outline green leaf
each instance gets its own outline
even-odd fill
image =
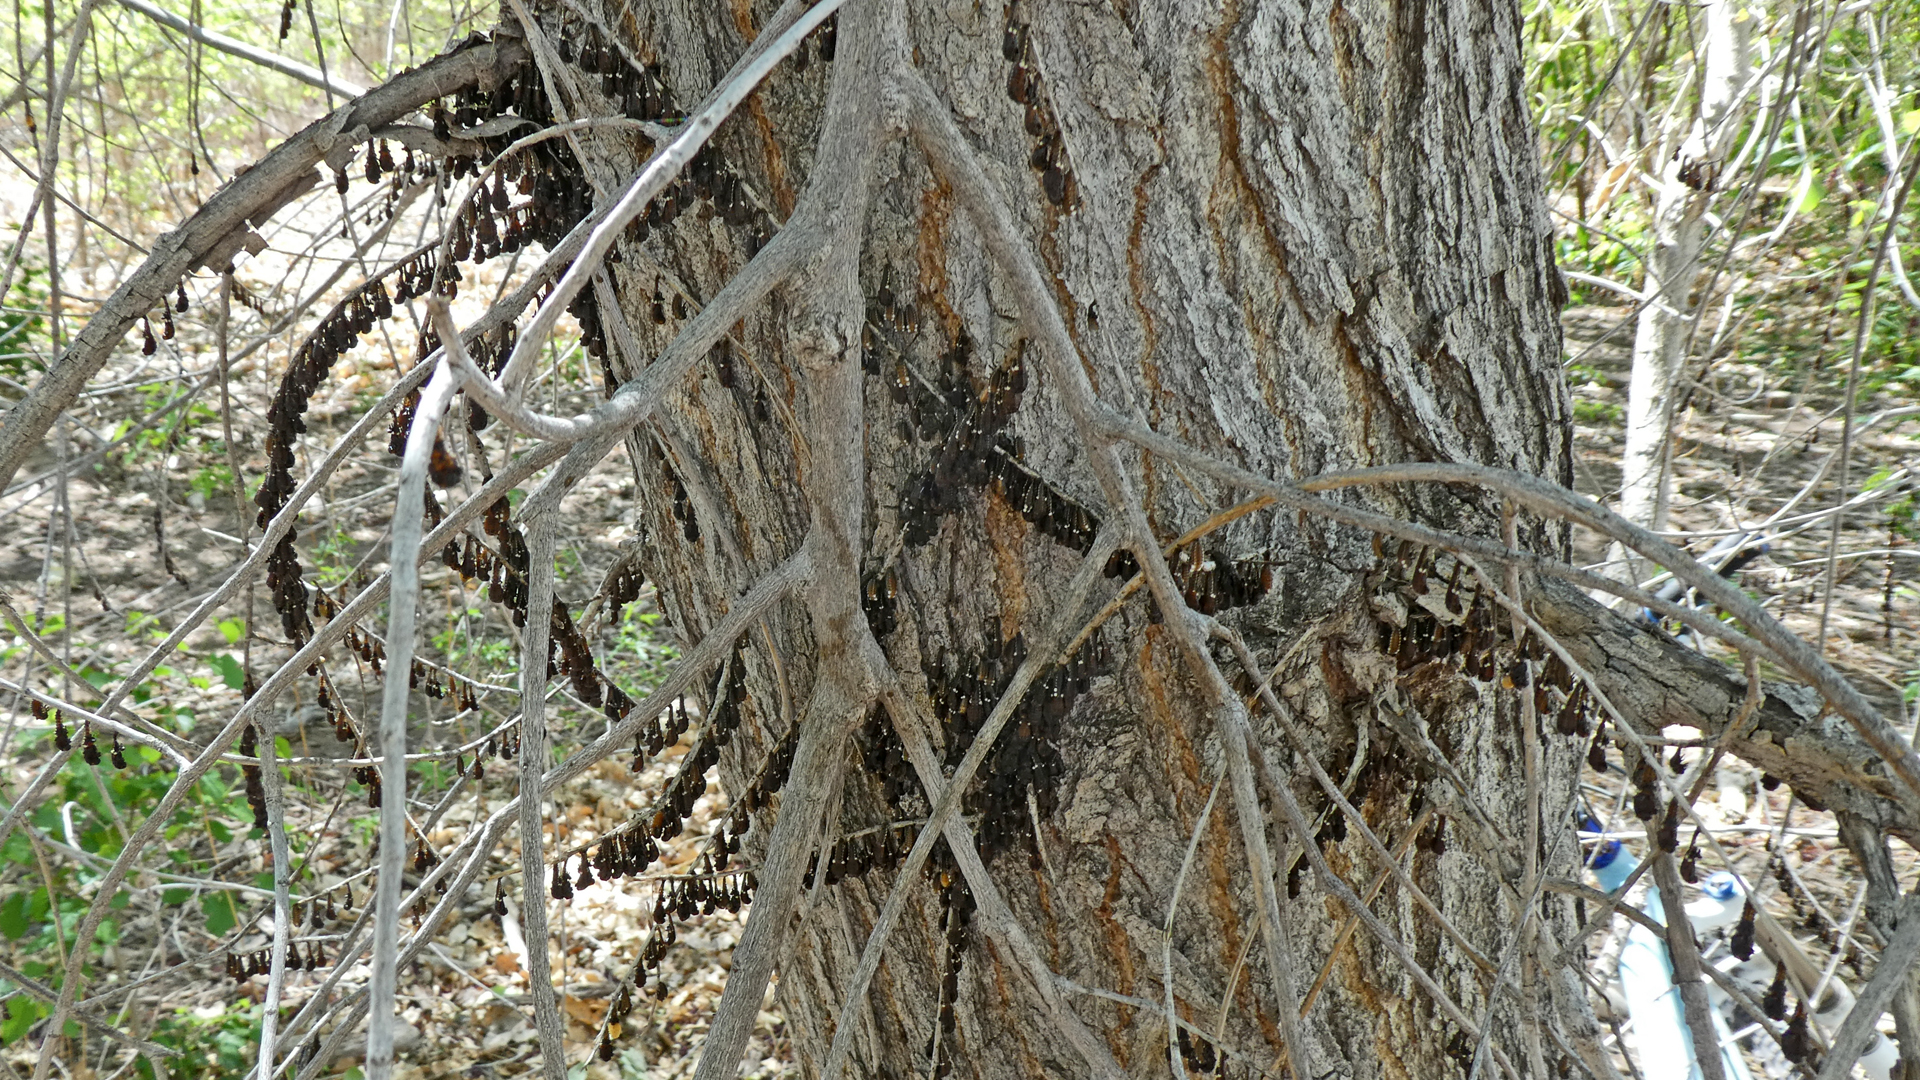
[[[7,1018],[0,1026],[0,1041],[11,1044],[22,1038],[43,1015],[44,1004],[34,999],[21,995],[7,1001]]]
[[[0,905],[0,933],[4,933],[9,939],[18,940],[26,934],[30,926],[28,911],[28,893],[23,891],[10,894]]]
[[[228,689],[241,690],[244,684],[244,672],[240,663],[227,654],[217,654],[209,658],[209,664],[221,676]]]
[[[192,890],[185,888],[173,888],[163,890],[162,897],[163,907],[176,907],[184,905],[192,895]]]
[[[206,928],[209,933],[216,936],[224,935],[237,924],[239,912],[233,893],[226,891],[204,893],[201,898],[201,907],[206,919]]]
[[[1809,170],[1803,173],[1802,181],[1797,186],[1795,211],[1800,214],[1808,214],[1817,209],[1824,199],[1825,189],[1813,172]]]
[[[238,643],[245,633],[244,621],[238,619],[230,618],[217,623],[217,628],[230,645]]]

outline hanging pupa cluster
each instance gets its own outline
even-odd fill
[[[534,245],[552,248],[592,210],[592,189],[564,141],[554,140],[532,146],[496,162],[489,179],[478,182],[453,216],[447,240],[449,257],[455,262],[484,262],[499,255],[514,253]],[[451,273],[443,281],[462,280]],[[516,201],[515,194],[527,197]]]
[[[722,872],[715,868],[710,856],[703,856],[696,873],[660,878],[653,913],[655,922],[663,922],[670,918],[684,921],[720,910],[736,913],[751,900],[754,885],[751,871]]]
[[[414,254],[393,270],[394,284],[394,301],[398,303],[439,293],[451,296],[440,288],[443,279],[438,258],[437,247],[429,247]],[[459,280],[457,267],[449,271],[454,276],[444,280],[455,281]]]
[[[959,876],[948,869],[938,870],[936,879],[941,909],[941,929],[944,947],[939,967],[941,978],[937,1029],[928,1047],[928,1056],[934,1061],[933,1076],[945,1079],[951,1072],[957,1026],[954,1010],[959,988],[959,977],[966,949],[970,939],[970,924],[975,902],[969,887]]]
[[[567,310],[576,320],[580,328],[581,340],[584,351],[600,363],[603,396],[609,400],[613,397],[621,381],[612,364],[612,356],[608,347],[605,326],[600,314],[597,290],[583,287],[569,303]]]
[[[871,631],[877,636],[883,636],[892,632],[897,626],[896,612],[898,593],[898,580],[894,569],[890,567],[884,571],[868,577],[862,587],[862,609]]]
[[[237,983],[244,983],[253,976],[265,976],[271,973],[271,953],[265,949],[243,956],[229,952],[226,962],[226,974]],[[294,941],[289,943],[285,971],[314,971],[327,963],[323,943],[316,941],[308,942],[303,950],[300,942]]]
[[[606,599],[608,607],[607,623],[618,624],[625,606],[638,600],[646,581],[637,559],[630,555],[620,559],[609,571],[601,586],[600,592]]]
[[[459,483],[463,468],[447,448],[444,429],[436,429],[428,463],[428,477],[438,487],[447,488]],[[420,399],[420,391],[417,387],[409,393],[390,419],[388,450],[392,456],[404,458]],[[423,504],[424,519],[429,530],[438,526],[444,515],[434,492],[424,491]],[[422,337],[417,348],[417,361],[422,362],[441,345],[437,336],[429,329]]]
[[[1271,561],[1264,559],[1234,560],[1218,549],[1202,552],[1197,543],[1177,550],[1169,561],[1170,570],[1187,606],[1205,615],[1256,603],[1271,590],[1273,583]]]
[[[882,782],[884,805],[897,812],[903,811],[906,801],[920,791],[918,781],[888,710],[882,705],[876,705],[858,732],[856,742],[865,771]]]
[[[429,698],[437,700],[451,697],[457,709],[463,711],[477,707],[477,696],[471,685],[454,673],[415,658],[410,665],[409,688],[419,690]]]
[[[769,752],[768,756],[733,804],[723,824],[716,826],[715,843],[710,843],[710,848],[718,847],[731,853],[738,850],[738,839],[750,829],[754,813],[771,807],[772,797],[784,786],[796,752],[799,732],[798,725],[793,725]]]
[[[570,899],[576,890],[591,886],[597,880],[610,881],[642,874],[657,858],[660,850],[653,840],[642,831],[624,827],[598,839],[595,843],[562,855],[552,865],[549,892],[555,899]],[[566,863],[577,856],[579,868],[576,876],[570,878]]]
[[[689,493],[684,483],[674,471],[664,453],[659,453],[657,446],[655,458],[670,483],[672,513],[673,519],[681,524],[683,538],[690,543],[698,542],[701,534]]]
[[[176,296],[171,303],[163,298],[160,302],[162,325],[161,338],[171,339],[175,336],[174,311],[184,313],[188,310],[189,304],[183,280],[177,286]],[[149,316],[143,315],[140,320],[142,335],[142,355],[151,357],[157,350],[157,344]]]
[[[917,841],[921,822],[906,822],[879,826],[841,837],[829,848],[825,870],[825,885],[832,886],[844,879],[864,876],[875,870],[892,871],[898,867]],[[805,887],[811,888],[814,876],[820,870],[820,860],[817,851],[810,861],[803,883]]]
[[[1773,979],[1762,999],[1762,1013],[1771,1020],[1780,1021],[1786,1019],[1786,1006],[1788,986],[1786,978],[1786,965],[1777,963]]]
[[[48,709],[39,699],[32,699],[30,703],[31,715],[39,722],[51,722],[53,730],[53,740],[56,750],[63,753],[72,749],[73,741],[59,709]],[[91,719],[84,719],[80,730],[82,759],[87,765],[98,766],[103,759],[93,731]],[[117,731],[112,734],[111,761],[116,769],[125,769],[127,765],[119,735]]]
[[[1024,108],[1023,123],[1026,132],[1034,141],[1028,162],[1029,166],[1040,175],[1042,188],[1049,202],[1057,208],[1070,209],[1075,197],[1075,183],[1059,124],[1034,57],[1027,22],[1018,15],[1018,4],[1008,4],[1005,9],[1002,55],[1011,65],[1007,86],[1008,98]]]
[[[614,100],[627,118],[640,121],[675,122],[683,118],[674,104],[657,66],[642,66],[633,62],[627,54],[597,22],[567,10],[558,29],[555,46],[562,61],[573,65],[584,75],[597,78],[597,87],[602,95]]]
[[[294,461],[293,447],[295,438],[307,430],[303,419],[311,397],[340,357],[358,345],[360,338],[370,334],[376,322],[393,316],[395,307],[382,278],[374,278],[334,306],[297,349],[268,408],[267,474],[253,502],[259,507],[256,523],[262,529],[285,504],[295,487],[291,471]]]
[[[377,677],[381,675],[386,657],[384,645],[379,639],[364,631],[356,625],[348,630],[343,639],[343,644]]]
[[[595,667],[590,643],[574,622],[565,605],[556,599],[551,613],[548,646],[549,677],[563,674],[569,681],[576,696],[585,704],[592,707],[601,707],[605,699],[602,690],[603,678]],[[560,655],[557,663],[555,659],[556,651]]]
[[[269,824],[266,798],[260,766],[255,764],[242,765],[244,793],[254,816],[254,828],[266,830]],[[258,733],[254,724],[249,723],[243,728],[239,745],[239,752],[242,756],[253,757],[257,755]]]
[[[1057,489],[1020,460],[1017,444],[998,447],[989,462],[995,487],[1012,507],[1041,534],[1070,549],[1083,553],[1091,549],[1100,519],[1083,504]]]
[[[996,442],[1017,408],[1026,387],[1025,341],[1017,342],[1006,362],[995,372],[988,386],[948,433],[929,467],[910,480],[900,508],[907,543],[918,547],[932,539],[942,514],[958,509],[968,493],[1000,474],[1000,462],[1014,455],[996,453]]]
[[[530,566],[530,552],[520,531],[511,521],[511,508],[503,497],[490,506],[483,516],[483,531],[497,540],[500,550],[494,559],[488,587],[488,597],[492,602],[506,605],[514,626],[523,628],[526,623],[526,605],[529,599],[527,574]]]
[[[266,441],[267,472],[254,498],[258,526],[264,529],[286,504],[296,487],[292,474],[295,440],[307,430],[303,419],[311,397],[339,357],[356,346],[361,337],[371,332],[375,322],[393,315],[393,304],[381,279],[374,279],[340,302],[302,342],[269,405]],[[308,592],[295,543],[298,531],[289,527],[269,557],[266,579],[286,637],[297,646],[311,639],[312,623],[307,613]]]
[[[638,64],[601,25],[569,11],[564,16],[556,38],[560,58],[597,82],[598,88],[628,119],[675,124],[683,118],[683,110],[677,106],[658,66]],[[696,155],[682,176],[668,186],[628,228],[627,239],[641,243],[653,232],[670,226],[679,216],[705,204],[727,225],[741,232],[750,259],[770,240],[775,226],[736,172],[725,162],[719,150],[709,144]]]
[[[989,860],[1023,840],[1032,863],[1038,863],[1039,850],[1028,802],[1029,792],[1041,816],[1050,816],[1057,807],[1064,764],[1059,747],[1062,723],[1078,698],[1090,690],[1093,678],[1111,670],[1110,652],[1102,637],[1096,637],[1063,664],[1048,667],[1038,676],[1022,700],[1015,718],[1003,729],[976,786],[967,793],[965,809],[978,815],[982,855]],[[989,625],[983,635],[986,646],[979,655],[962,656],[943,670],[926,672],[935,714],[943,727],[948,769],[958,764],[1027,655],[1021,634],[1002,644],[995,625]]]
[[[718,872],[713,870],[710,862],[703,861],[702,872],[661,879],[653,911],[654,927],[637,960],[633,974],[633,986],[642,991],[652,978],[659,994],[664,997],[668,987],[658,982],[658,968],[677,939],[676,919],[682,921],[724,910],[735,913],[751,902],[757,883],[752,871]]]
[[[488,375],[498,377],[517,342],[517,325],[508,322],[467,342],[469,354],[479,369]],[[485,430],[490,425],[491,417],[479,403],[469,398],[467,402],[466,417],[469,428],[477,434]]]
[[[1837,928],[1822,912],[1801,881],[1789,868],[1782,853],[1776,849],[1768,866],[1780,887],[1781,893],[1789,900],[1800,930],[1831,948],[1838,948]]]
[[[355,766],[351,774],[354,780],[364,786],[367,793],[367,804],[370,809],[380,810],[382,802],[382,783],[380,767],[373,765]],[[354,757],[365,757],[368,753],[368,747],[364,739],[355,745]]]
[[[732,659],[718,676],[709,699],[711,703],[698,741],[682,760],[678,769],[668,782],[649,820],[649,832],[659,840],[667,840],[679,835],[698,798],[705,792],[707,772],[718,763],[720,752],[730,741],[743,716],[740,707],[746,698],[741,654],[737,649]]]
[[[907,543],[918,547],[932,539],[944,514],[959,509],[972,491],[990,484],[1037,532],[1082,553],[1090,548],[1100,520],[1091,510],[1050,484],[1023,462],[1020,441],[1003,432],[1026,390],[1025,341],[1019,341],[983,391],[976,391],[967,370],[974,343],[963,329],[940,355],[936,381],[931,385],[915,377],[902,350],[921,328],[915,305],[899,300],[885,283],[867,306],[863,353],[866,374],[883,382],[892,401],[907,411],[898,431],[903,442],[937,436],[940,441],[929,467],[910,477],[900,497],[900,515]]]
[[[918,336],[920,325],[916,305],[900,301],[885,282],[867,304],[863,326],[863,372],[870,377],[884,380],[890,400],[908,410],[898,430],[902,443],[946,435],[954,418],[963,415],[973,402],[974,393],[967,370],[973,341],[963,328],[939,358],[938,385],[930,388],[914,377],[904,355],[908,343]]]
[[[333,726],[336,742],[349,743],[357,740],[359,733],[351,715],[341,700],[329,674],[324,666],[317,666],[316,675],[317,684],[316,703]],[[333,602],[323,589],[316,591],[316,612],[324,606],[331,612]]]
[[[1179,1027],[1176,1040],[1184,1066],[1188,1071],[1202,1075],[1227,1075],[1228,1055],[1224,1049],[1218,1049],[1206,1038],[1192,1035],[1186,1027]]]
[[[1594,706],[1589,690],[1577,680],[1557,654],[1549,655],[1544,643],[1529,631],[1514,643],[1507,619],[1456,558],[1445,574],[1445,590],[1439,605],[1446,613],[1444,617],[1419,601],[1432,593],[1442,576],[1438,555],[1419,545],[1403,544],[1394,552],[1381,551],[1388,569],[1399,581],[1409,604],[1406,626],[1382,620],[1382,648],[1394,657],[1403,678],[1427,663],[1438,661],[1457,665],[1462,673],[1480,683],[1531,695],[1537,716],[1554,718],[1555,729],[1564,736],[1584,738],[1593,732]]]

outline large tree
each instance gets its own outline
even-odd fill
[[[699,1074],[730,1077],[772,974],[809,1075],[1142,1076],[1225,1067],[1235,1076],[1613,1075],[1580,976],[1583,923],[1605,911],[1580,885],[1574,787],[1581,756],[1615,747],[1651,805],[1650,840],[1679,825],[1699,771],[1676,777],[1640,736],[1685,723],[1847,816],[1870,862],[1887,832],[1920,840],[1920,763],[1860,694],[1742,595],[1657,539],[1573,495],[1554,265],[1511,2],[1340,6],[1018,3],[1002,7],[850,0],[838,9],[553,1],[341,107],[234,180],[157,246],[0,430],[0,476],[10,477],[117,342],[195,266],[223,271],[266,219],[330,168],[379,175],[370,140],[401,140],[452,180],[447,238],[318,320],[277,401],[260,508],[267,539],[206,611],[264,567],[294,650],[174,785],[173,800],[388,594],[387,667],[410,666],[417,564],[484,543],[522,633],[521,790],[558,783],[654,729],[665,703],[692,689],[709,703],[694,765],[721,769],[757,891]],[[314,612],[287,528],[314,487],[289,468],[305,397],[390,295],[456,292],[459,262],[538,244],[546,259],[529,283],[463,328],[434,300],[435,350],[368,417],[411,401],[390,579]],[[554,599],[555,515],[565,490],[624,441],[645,479],[636,496],[649,540],[610,582],[615,594],[645,576],[689,648],[674,674],[637,706],[603,684]],[[389,1062],[393,975],[457,903],[457,887],[414,934],[402,925],[407,680],[387,684],[370,1075]],[[1567,566],[1569,524],[1593,529],[1670,568],[1738,618],[1743,632]],[[544,948],[545,893],[572,873],[541,837],[542,802],[517,811],[546,1075],[565,1073]],[[1721,636],[1819,691],[1759,685],[1589,601],[1581,588],[1608,588]],[[538,413],[535,360],[565,310],[603,365],[607,402],[575,418]],[[535,440],[458,506],[422,508],[428,474],[482,414]],[[542,708],[549,658],[619,723],[552,769]],[[617,877],[686,811],[675,795],[593,860]],[[429,874],[466,884],[512,820],[499,817]],[[93,922],[170,806],[128,842],[88,919]],[[1704,1009],[1691,938],[1674,937],[1689,1006]],[[489,507],[545,469],[510,521]],[[314,1019],[303,1012],[274,1057],[286,1062]],[[1671,856],[1651,863],[1672,903],[1680,882]]]

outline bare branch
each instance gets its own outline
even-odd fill
[[[994,884],[978,854],[976,841],[965,821],[949,816],[937,831],[930,818],[916,837],[915,852],[925,843],[929,851],[934,837],[943,837],[977,904],[976,912],[996,939],[1003,943],[1026,970],[1047,1009],[1048,1018],[1086,1062],[1095,1076],[1118,1080],[1126,1075],[1104,1043],[1064,1004],[1055,977]],[[956,780],[950,783],[942,778],[939,763],[925,735],[929,720],[889,668],[887,686],[883,689],[897,733],[931,803],[954,803],[965,787],[956,770]],[[911,860],[900,867],[889,901],[906,894],[921,873]],[[869,940],[869,952],[878,953],[876,946],[885,940],[878,924]],[[836,1035],[852,1026],[844,1012]],[[848,1006],[865,999],[863,993],[847,997]],[[989,740],[976,736],[975,747]],[[905,723],[903,717],[913,716],[915,723]]]
[[[260,769],[265,799],[274,885],[273,908],[273,928],[268,987],[264,998],[257,1080],[273,1080],[275,1031],[287,967],[288,943],[292,919],[289,899],[291,859],[285,824],[286,810],[274,736],[270,729],[263,732]]]
[[[803,39],[843,5],[847,0],[821,0],[779,35],[743,69],[731,75],[713,94],[709,103],[683,125],[676,139],[661,151],[630,181],[625,191],[590,236],[585,247],[521,335],[500,376],[500,385],[517,398],[522,392],[543,346],[567,305],[589,283],[617,238],[692,160],[722,122],[756,89],[778,64],[799,47]]]
[[[261,222],[284,202],[285,192],[318,179],[313,167],[328,156],[350,149],[354,132],[384,127],[435,98],[499,77],[526,58],[523,44],[504,37],[497,42],[461,47],[400,76],[306,127],[211,196],[186,222],[160,238],[138,270],[127,276],[33,389],[10,409],[0,433],[0,488],[6,487],[26,457],[36,449],[55,419],[98,371],[113,348],[143,313],[160,304],[178,281],[230,236]]]
[[[330,77],[316,68],[269,51],[255,47],[203,27],[144,0],[116,0],[124,7],[153,21],[183,34],[195,41],[310,85],[352,99],[368,94],[367,88],[335,76]]]
[[[1186,1080],[1186,1073],[1177,1044],[1178,1018],[1175,1007],[1172,957],[1173,949],[1173,927],[1186,877],[1195,857],[1202,836],[1209,821],[1220,787],[1220,780],[1216,779],[1196,821],[1169,900],[1163,935],[1162,962],[1164,1001],[1164,1009],[1168,1032],[1167,1048],[1170,1066],[1176,1080]],[[1225,997],[1231,998],[1233,989],[1230,981]]]
[[[1053,662],[1059,642],[1064,640],[1106,562],[1117,546],[1111,531],[1102,531],[1070,582],[1060,608],[1061,618],[1044,641],[1035,643],[949,778],[940,781],[941,790],[928,789],[930,812],[900,868],[855,969],[847,981],[840,1019],[820,1080],[835,1080],[851,1049],[852,1010],[865,1000],[867,988],[881,961],[887,939],[905,908],[912,881],[916,881],[934,846],[958,810],[962,796],[989,755],[998,736],[1017,711],[1036,678]],[[911,699],[892,681],[882,687],[898,724],[901,710],[910,706]]]
[[[88,1007],[81,1005],[73,1009],[73,1017],[89,1028],[113,1040],[154,1058],[168,1058],[180,1056],[178,1050],[135,1038],[121,1031],[110,1022]],[[49,1003],[57,1001],[58,995],[55,991],[4,962],[0,962],[0,974],[30,996]]]
[[[1685,1022],[1691,1037],[1695,1063],[1704,1080],[1724,1080],[1725,1070],[1702,975],[1703,964],[1692,926],[1684,907],[1685,891],[1672,853],[1663,849],[1658,842],[1659,823],[1657,818],[1646,822],[1648,848],[1665,921],[1662,933],[1672,965],[1672,980],[1681,997]],[[1920,932],[1916,932],[1915,941],[1920,944]]]
[[[522,796],[518,811],[521,844],[522,918],[529,953],[527,969],[544,1074],[548,1080],[565,1080],[564,1028],[551,980],[547,919],[541,779],[549,767],[550,755],[544,709],[553,603],[556,514],[547,513],[529,522],[526,621],[522,637],[520,745],[518,763]],[[443,304],[435,308],[436,320],[450,324]],[[556,864],[555,873],[567,874],[564,857]]]
[[[379,732],[383,759],[380,770],[379,859],[376,893],[373,961],[370,983],[373,1007],[369,1023],[366,1071],[369,1080],[388,1080],[392,1070],[401,890],[406,847],[407,728],[411,666],[413,659],[425,488],[429,463],[441,417],[456,388],[455,374],[443,362],[421,392],[405,448],[391,528],[389,606],[387,630],[388,676],[384,681]],[[432,299],[437,320],[447,322],[443,298]],[[544,672],[544,649],[539,669]],[[447,337],[457,344],[457,333]],[[523,700],[523,712],[532,704]]]

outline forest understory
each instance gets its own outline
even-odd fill
[[[363,183],[357,162],[351,184],[325,185],[263,228],[268,246],[240,265],[228,296],[204,270],[128,338],[0,496],[0,708],[0,785],[10,806],[64,741],[86,746],[0,851],[0,1072],[32,1076],[45,1039],[66,1039],[55,1069],[68,1080],[154,1075],[145,1061],[79,1023],[52,1034],[48,988],[101,871],[176,775],[159,750],[48,715],[26,690],[70,702],[94,702],[223,581],[260,535],[254,494],[291,349],[322,311],[425,239],[443,209],[429,191]],[[1709,308],[1706,356],[1690,357],[1674,422],[1671,537],[1698,557],[1732,534],[1750,535],[1729,577],[1829,659],[1910,739],[1920,722],[1920,307],[1885,283],[1863,368],[1849,367],[1854,312],[1832,298],[1864,275],[1858,256],[1877,220],[1862,208],[1876,181],[1830,174],[1828,187],[1852,186],[1854,210],[1813,212],[1740,278],[1738,302]],[[172,1077],[242,1076],[255,1063],[268,980],[259,962],[273,943],[274,864],[248,772],[235,762],[209,773],[162,833],[167,870],[142,869],[103,925],[87,994],[105,1023],[169,1050]],[[714,773],[649,873],[620,879],[584,870],[547,914],[571,1080],[690,1077],[751,905],[752,874],[711,863],[711,842],[736,809]],[[331,959],[372,900],[375,830],[365,758],[381,710],[382,642],[359,632],[329,660],[324,701],[304,682],[274,702],[268,727],[293,774],[283,814],[300,887],[281,1013],[290,1017],[331,975]],[[425,872],[514,797],[520,630],[501,592],[454,557],[423,570],[417,680],[429,699],[408,740],[417,765],[410,866]],[[530,1076],[540,1067],[518,893],[519,839],[508,830],[454,920],[400,978],[397,1076],[414,1080]],[[1717,846],[1820,972],[1858,987],[1874,970],[1862,874],[1832,815],[1734,757],[1724,758],[1695,805],[1706,830],[1684,837],[1682,852]],[[699,543],[686,488],[649,483],[623,446],[571,489],[558,516],[557,594],[608,681],[638,702],[690,644],[627,570],[644,543]],[[262,582],[190,634],[125,703],[182,746],[205,743],[294,646]],[[1636,309],[1588,283],[1562,315],[1577,491],[1610,505],[1621,487]],[[397,416],[336,470],[297,521],[307,586],[336,608],[383,570],[406,432]],[[311,396],[292,474],[299,478],[425,356],[423,307],[401,305],[368,325]],[[599,762],[556,792],[547,848],[577,853],[666,802],[701,729],[683,722],[676,742]],[[1566,164],[1564,105],[1585,83],[1553,84],[1545,48],[1536,87],[1564,264],[1586,276],[1639,273],[1595,255],[1591,240],[1647,221],[1600,227],[1586,196],[1607,162]],[[83,156],[68,165],[99,215],[150,243],[212,187],[175,166],[164,196],[107,182],[111,169]],[[20,399],[46,360],[47,278],[30,257],[0,316],[0,404]],[[61,329],[68,339],[139,261],[132,247],[67,222],[76,240],[62,269]],[[440,499],[455,506],[528,443],[501,424],[470,426],[462,416],[433,464]],[[1601,747],[1582,776],[1589,848],[1611,839],[1645,846],[1630,773]],[[571,316],[542,357],[546,412],[572,416],[599,402],[602,373]],[[1618,918],[1590,935],[1592,996],[1621,1069],[1632,1070],[1634,1038],[1607,987],[1628,921]],[[799,1077],[804,1056],[793,1045],[775,987],[762,1002],[741,1076]],[[561,756],[611,729],[613,708],[556,679],[549,718]],[[534,250],[467,268],[452,310],[463,326],[527,278]],[[0,140],[19,154],[0,189],[6,222],[27,217],[31,136],[14,98]],[[1681,763],[1712,751],[1699,732],[1670,728],[1650,741]],[[365,1036],[350,1037],[322,1073],[361,1080]],[[1678,45],[1655,57],[1634,52],[1623,25],[1604,37],[1650,71],[1681,63]],[[1793,1073],[1765,1038],[1746,1042],[1755,1076]],[[1661,631],[1740,671],[1734,651],[1668,623]],[[1543,5],[1540,37],[1603,5]],[[1574,531],[1574,564],[1604,565],[1606,539]],[[1900,884],[1914,886],[1920,855],[1897,838],[1890,843]],[[683,297],[655,294],[654,320],[665,327],[689,318]],[[852,873],[835,885],[885,900],[889,882]],[[228,169],[273,143],[256,131],[221,160]],[[678,706],[694,722],[723,698],[718,685]],[[745,703],[746,722],[774,731],[774,702]],[[1901,83],[1914,111],[1890,113],[1920,133],[1920,91]],[[626,988],[643,951],[654,955],[645,988]],[[1709,960],[1733,944],[1718,930],[1703,941]],[[720,230],[714,199],[687,213]],[[395,172],[367,149],[365,177]],[[731,386],[731,373],[703,367],[695,378]],[[364,957],[344,982],[367,980]]]

